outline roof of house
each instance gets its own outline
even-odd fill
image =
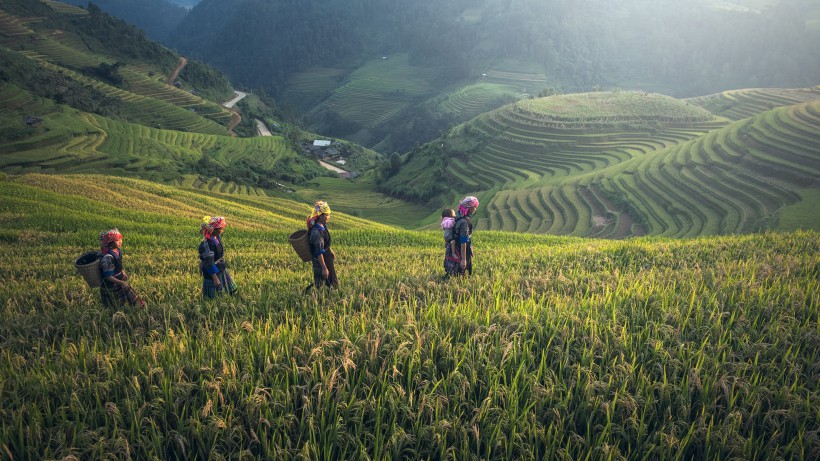
[[[331,141],[327,140],[315,140],[314,139],[313,146],[317,146],[321,147],[330,145],[331,143]]]

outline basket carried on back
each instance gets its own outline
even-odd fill
[[[102,277],[100,269],[100,252],[91,251],[83,254],[75,260],[74,265],[77,271],[85,280],[91,288],[98,288],[102,283]]]
[[[308,262],[312,261],[312,255],[310,251],[310,246],[308,240],[308,232],[303,229],[292,233],[289,237],[289,242],[297,254],[304,262]]]

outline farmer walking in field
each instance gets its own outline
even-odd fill
[[[334,288],[338,287],[338,281],[334,265],[335,258],[335,254],[331,246],[331,238],[327,226],[330,216],[331,211],[329,205],[323,201],[317,201],[311,214],[307,220],[308,236],[308,240],[312,257],[312,264],[314,279],[314,283],[305,288],[305,294],[313,287],[320,288],[324,286]]]
[[[232,296],[238,289],[229,272],[224,257],[224,248],[222,240],[222,235],[227,224],[224,217],[204,217],[200,232],[204,237],[198,248],[200,263],[200,270],[203,277],[202,293],[203,297],[211,299],[227,291]]]
[[[128,277],[123,268],[122,259],[122,245],[123,237],[116,227],[108,231],[100,233],[101,251],[100,270],[102,274],[102,282],[100,286],[101,302],[105,307],[119,307],[128,304],[132,306],[145,307],[145,303],[127,282]]]
[[[478,199],[473,196],[467,196],[460,202],[453,229],[453,238],[457,244],[458,252],[456,256],[459,261],[452,275],[457,275],[472,274],[472,264],[473,254],[471,246],[471,236],[473,229],[473,225],[471,217],[479,205]]]

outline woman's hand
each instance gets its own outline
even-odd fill
[[[327,280],[329,277],[329,271],[327,267],[323,265],[322,270],[322,277]]]
[[[217,275],[215,274],[212,275],[212,280],[215,287],[215,288],[219,289],[221,287],[221,283]]]

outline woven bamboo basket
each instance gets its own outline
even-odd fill
[[[98,288],[102,283],[102,276],[100,270],[100,253],[93,251],[84,253],[76,259],[74,265],[77,271],[91,288]]]
[[[312,257],[308,240],[308,232],[305,230],[299,230],[289,235],[289,242],[297,254],[304,262],[308,262],[312,261]]]

